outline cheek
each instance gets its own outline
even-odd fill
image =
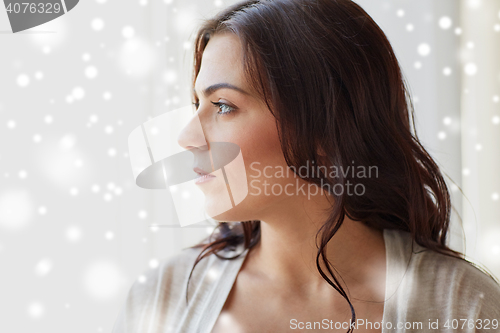
[[[236,144],[240,147],[240,158],[235,160],[224,167],[229,184],[228,188],[222,183],[205,187],[206,203],[206,209],[210,216],[223,220],[247,220],[256,218],[253,214],[260,208],[266,207],[275,201],[276,197],[283,198],[284,194],[275,195],[269,192],[270,186],[274,186],[278,189],[295,180],[275,176],[275,170],[280,167],[285,171],[288,167],[282,153],[274,118],[269,120],[262,117],[258,120],[252,119],[232,124],[231,130],[220,131],[217,137],[213,136],[211,140],[219,142],[230,142]],[[229,192],[234,204],[233,209],[225,209],[227,205],[221,206]],[[214,213],[222,211],[223,213],[214,217]]]
[[[288,184],[295,183],[291,169],[287,175],[288,167],[284,158],[276,128],[261,128],[257,131],[243,137],[238,143],[240,146],[244,161],[245,166],[249,197],[254,197],[252,200],[256,199],[255,197],[259,197],[263,200],[272,200],[271,196],[277,196],[282,197],[282,189]],[[275,188],[274,194],[269,193],[271,188]],[[280,169],[284,173],[277,173]]]
[[[278,165],[286,165],[281,149],[281,148],[277,134],[270,131],[264,131],[261,130],[250,133],[243,138],[237,143],[241,149],[245,163],[247,167],[252,163],[256,162],[260,163],[260,167],[263,168],[267,166],[275,167]]]

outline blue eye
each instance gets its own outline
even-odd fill
[[[234,111],[236,109],[224,103],[218,102],[210,102],[214,105],[216,106],[221,110],[217,112],[220,115],[226,115]]]

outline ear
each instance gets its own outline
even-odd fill
[[[317,166],[327,166],[328,164],[328,159],[327,155],[322,147],[319,145],[317,149],[316,148],[317,162],[316,160]]]
[[[318,156],[325,157],[327,156],[323,149],[321,145],[319,145],[316,151],[316,153]]]

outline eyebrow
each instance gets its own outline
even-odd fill
[[[204,96],[208,96],[220,89],[231,89],[247,95],[249,94],[244,90],[238,87],[228,83],[218,83],[212,85],[208,87],[203,90],[203,94]],[[198,96],[195,89],[193,87],[193,92],[195,96]]]

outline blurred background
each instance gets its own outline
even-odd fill
[[[205,226],[179,227],[168,191],[142,189],[135,185],[128,154],[127,139],[131,131],[153,117],[190,104],[192,35],[200,22],[235,1],[223,0],[84,0],[62,17],[23,32],[12,34],[4,6],[0,10],[0,331],[30,333],[63,332],[110,332],[131,284],[147,270],[206,236],[211,230]],[[500,278],[500,61],[500,1],[494,0],[357,0],[359,4],[372,16],[387,34],[398,56],[415,102],[417,135],[446,174],[456,211],[453,215],[451,245]]]

